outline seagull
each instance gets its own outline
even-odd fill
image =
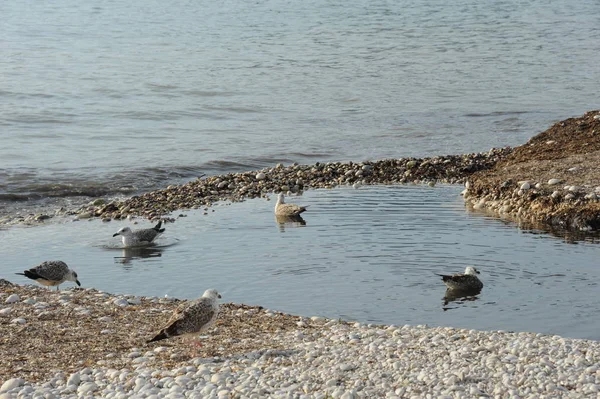
[[[299,206],[295,204],[291,204],[285,203],[284,198],[285,198],[283,193],[279,193],[277,202],[275,206],[275,216],[299,216],[302,212],[306,211],[306,207],[302,206]]]
[[[128,227],[123,227],[113,235],[113,237],[121,235],[123,244],[126,247],[139,246],[143,246],[151,244],[154,239],[161,233],[165,231],[164,227],[161,230],[162,221],[159,221],[157,225],[152,228],[136,230],[132,230]]]
[[[162,330],[146,343],[158,341],[172,337],[197,334],[209,329],[213,325],[217,318],[219,310],[219,305],[218,300],[222,296],[214,289],[209,289],[204,292],[202,297],[189,303],[185,303],[175,310],[171,318]]]
[[[483,284],[476,275],[481,273],[474,267],[468,266],[465,270],[464,274],[444,275],[438,274],[449,289],[456,290],[482,290]]]
[[[18,275],[23,275],[46,286],[56,286],[58,291],[59,285],[66,281],[74,281],[78,286],[82,286],[78,279],[77,273],[69,268],[65,262],[61,261],[45,261],[38,265],[21,273],[15,273]]]

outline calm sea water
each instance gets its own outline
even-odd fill
[[[517,229],[514,225],[467,212],[459,195],[460,187],[378,186],[358,189],[346,188],[310,191],[292,200],[308,207],[304,225],[296,223],[277,224],[273,214],[274,201],[258,199],[213,208],[215,212],[191,211],[167,227],[154,249],[143,251],[123,250],[119,240],[111,235],[128,222],[78,221],[34,227],[14,227],[0,231],[3,248],[0,277],[26,284],[28,279],[13,274],[44,260],[62,259],[77,271],[83,285],[115,293],[196,298],[207,288],[214,287],[223,293],[224,300],[255,305],[306,316],[320,315],[375,323],[449,326],[487,330],[533,331],[582,338],[600,339],[600,303],[598,299],[600,269],[597,264],[598,244],[582,240],[575,244],[540,232]],[[477,265],[485,288],[475,300],[444,303],[445,287],[437,273],[462,272],[466,265]],[[151,226],[149,222],[140,220],[140,227]]]
[[[89,2],[62,0],[49,2],[1,1],[0,48],[0,215],[42,204],[54,206],[85,200],[77,196],[127,195],[192,179],[199,175],[254,169],[281,162],[311,163],[326,160],[359,160],[485,151],[494,146],[518,145],[556,121],[598,107],[600,6],[595,0],[519,1],[339,1],[168,1],[145,0]]]

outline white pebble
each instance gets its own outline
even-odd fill
[[[78,386],[81,380],[80,375],[79,373],[73,373],[69,378],[67,382],[67,385],[73,385]]]
[[[20,300],[20,299],[19,295],[15,294],[11,294],[5,301],[5,303],[9,304],[19,302]]]
[[[561,180],[556,178],[553,178],[548,180],[548,185],[556,185],[561,183]]]
[[[261,172],[259,172],[258,174],[257,172],[256,179],[259,180],[265,180],[266,176],[265,173]]]
[[[520,187],[521,190],[529,190],[531,186],[529,182],[524,182]]]
[[[23,379],[19,378],[13,378],[4,382],[0,388],[0,393],[2,393],[10,391],[23,385],[25,382]]]
[[[26,323],[26,319],[22,318],[16,318],[10,321],[12,322],[10,323],[15,324],[24,324]]]
[[[129,303],[126,299],[120,298],[115,298],[113,301],[114,304],[121,307],[124,307],[129,305]]]
[[[4,309],[0,309],[0,316],[6,316],[10,314],[12,310],[12,308],[2,308]]]
[[[77,390],[78,394],[82,394],[84,395],[91,392],[95,392],[98,388],[98,386],[93,382],[87,382],[79,386]]]

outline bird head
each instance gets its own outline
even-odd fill
[[[203,297],[211,298],[212,299],[216,300],[220,298],[221,298],[221,296],[217,291],[216,289],[209,289],[204,292]]]
[[[470,266],[469,266],[467,268],[466,266],[465,273],[467,275],[476,275],[481,273],[474,267]]]
[[[78,281],[78,276],[76,272],[72,270],[71,269],[70,276],[70,281],[76,282],[75,283],[79,286],[81,286],[81,284],[79,280]]]
[[[128,227],[122,227],[122,228],[118,230],[114,235],[113,233],[113,237],[120,235],[126,236],[132,233],[131,229]]]

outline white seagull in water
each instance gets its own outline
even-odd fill
[[[122,242],[125,247],[144,246],[151,244],[156,237],[161,233],[165,231],[164,227],[161,230],[162,221],[159,221],[157,225],[152,228],[136,230],[132,230],[128,227],[123,227],[112,236],[114,237],[120,235],[122,236]]]
[[[189,303],[185,303],[175,310],[174,313],[163,329],[151,339],[147,341],[148,343],[157,341],[172,337],[187,335],[198,334],[210,328],[216,320],[219,312],[219,305],[218,300],[222,296],[214,289],[210,289],[205,291],[202,297]]]
[[[437,275],[441,276],[443,281],[449,289],[453,290],[470,291],[480,290],[483,288],[483,284],[476,275],[481,273],[474,267],[468,266],[465,270],[464,274],[445,275],[439,274]]]
[[[74,281],[78,286],[82,286],[78,279],[77,273],[69,268],[64,261],[45,261],[38,265],[21,273],[15,273],[18,275],[23,275],[45,286],[56,286],[58,291],[59,285],[66,281]]]
[[[284,197],[284,193],[279,193],[277,202],[275,206],[275,216],[299,216],[302,212],[306,211],[306,207],[302,206],[299,206],[295,204],[291,204],[285,203]]]

